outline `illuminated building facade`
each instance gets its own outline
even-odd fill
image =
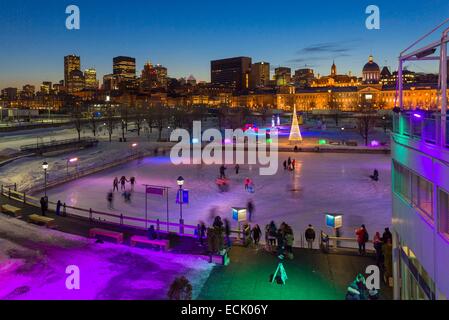
[[[251,89],[255,89],[268,86],[270,81],[270,64],[266,62],[258,62],[253,64],[252,64],[251,68],[250,83],[250,87]]]
[[[314,70],[309,68],[302,68],[304,69],[299,69],[295,71],[294,78],[294,85],[301,88],[310,87],[312,83],[315,79]]]
[[[374,62],[374,58],[371,54],[368,61],[363,68],[362,75],[363,83],[368,84],[375,84],[379,83],[381,71],[377,63]]]
[[[252,59],[248,57],[237,57],[212,61],[211,62],[211,83],[217,85],[222,85],[231,88],[237,92],[240,92],[248,89],[250,85],[249,81],[252,63]]]
[[[136,62],[135,58],[123,56],[120,56],[113,58],[113,74],[116,78],[118,82],[120,89],[133,89],[135,85],[136,77]]]
[[[394,298],[405,300],[447,300],[449,296],[449,278],[447,270],[449,263],[449,123],[447,117],[447,44],[449,40],[449,27],[438,40],[419,49],[407,50],[400,55],[399,66],[408,61],[431,60],[440,60],[440,90],[435,98],[434,112],[424,112],[420,110],[407,111],[405,102],[410,91],[403,90],[403,83],[399,82],[399,105],[401,112],[395,114],[391,146],[392,150],[392,174],[393,212],[392,275],[394,282]],[[402,67],[400,67],[398,77],[402,80]],[[437,51],[439,56],[432,54]]]
[[[285,67],[279,67],[275,69],[275,73],[274,78],[275,78],[276,86],[285,86],[291,84],[292,80],[291,68]]]
[[[66,88],[69,93],[72,93],[70,88],[76,87],[76,84],[75,86],[69,83],[73,80],[72,79],[71,76],[72,72],[77,70],[81,70],[81,66],[80,57],[75,55],[69,55],[64,57],[64,84]],[[74,80],[77,81],[78,79]]]
[[[97,79],[97,74],[96,69],[92,68],[88,69],[87,68],[84,72],[85,84],[85,88],[91,90],[97,90],[99,86],[99,83]]]

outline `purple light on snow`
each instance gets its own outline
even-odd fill
[[[419,119],[423,117],[419,114],[417,113],[415,113],[412,115],[416,118],[420,118]]]

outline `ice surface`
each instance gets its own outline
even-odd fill
[[[389,155],[374,154],[280,153],[278,173],[273,176],[260,176],[258,166],[242,165],[238,177],[235,173],[232,166],[228,166],[227,174],[231,180],[230,192],[220,193],[215,183],[219,170],[219,165],[186,165],[174,166],[167,157],[148,158],[102,172],[47,191],[52,201],[60,200],[72,206],[145,218],[145,197],[143,184],[161,185],[171,187],[169,194],[170,222],[179,222],[179,207],[175,200],[177,187],[176,181],[179,176],[183,176],[185,180],[184,187],[190,191],[190,204],[183,206],[183,216],[186,224],[196,224],[201,220],[211,223],[211,211],[232,220],[231,207],[246,207],[248,200],[252,199],[256,208],[252,221],[263,227],[272,220],[279,224],[284,221],[292,226],[296,234],[296,244],[300,241],[299,233],[304,231],[309,223],[314,225],[316,229],[331,232],[325,225],[324,213],[342,213],[344,226],[342,236],[353,237],[355,228],[365,224],[371,236],[391,225],[391,183],[390,172],[391,160]],[[124,176],[128,177],[135,176],[137,180],[137,185],[130,205],[125,203],[120,193],[115,193],[114,210],[109,210],[105,195],[112,189],[113,178]],[[161,197],[148,195],[148,218],[166,220],[166,200]],[[290,156],[297,159],[297,167],[295,172],[283,171],[282,162]],[[253,195],[244,190],[244,177],[252,178],[257,189]],[[380,182],[373,182],[369,177],[376,168],[380,174]]]

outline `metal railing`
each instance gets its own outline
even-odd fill
[[[402,135],[431,144],[443,147],[449,148],[449,118],[442,120],[442,115],[438,113],[408,112],[396,113],[393,116],[393,132],[396,134]]]
[[[95,145],[98,143],[98,140],[93,138],[88,137],[84,137],[80,139],[73,139],[57,140],[46,142],[38,142],[34,144],[24,145],[20,147],[21,152],[22,151],[33,151],[43,149],[49,149],[64,146]]]

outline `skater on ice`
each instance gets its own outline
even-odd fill
[[[123,176],[120,178],[121,190],[124,191],[126,190],[126,182],[128,182],[128,181],[125,176]]]
[[[119,191],[119,187],[118,184],[119,186],[119,181],[117,177],[116,176],[113,182],[113,192],[117,191],[117,192]]]
[[[287,170],[287,161],[286,159],[283,163],[284,170]]]
[[[247,204],[248,221],[251,222],[252,220],[255,207],[253,201],[251,200],[249,200]]]
[[[114,209],[113,206],[113,198],[114,196],[112,191],[111,191],[107,194],[108,208],[110,209]]]
[[[379,173],[377,169],[375,169],[373,173],[374,174],[369,177],[372,179],[372,180],[377,182],[378,180],[379,182]]]
[[[238,175],[240,170],[240,168],[239,164],[236,164],[235,168],[235,172],[237,176]]]
[[[131,192],[127,190],[123,193],[123,196],[126,204],[127,203],[131,203]]]
[[[136,178],[135,177],[131,177],[130,180],[131,186],[131,190],[134,191],[134,187],[136,182]]]
[[[227,169],[223,164],[220,168],[220,179],[225,179],[226,177],[225,173]]]

